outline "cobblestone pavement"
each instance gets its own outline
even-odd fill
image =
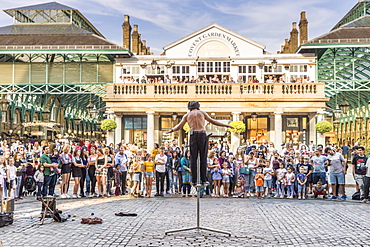
[[[72,222],[73,217],[63,223],[55,223],[50,219],[46,219],[45,224],[40,226],[39,216],[41,207],[39,202],[30,197],[16,203],[15,220],[13,225],[0,228],[0,239],[4,246],[369,246],[370,240],[370,222],[368,218],[370,211],[370,205],[351,201],[343,202],[335,201],[311,200],[301,201],[289,199],[247,199],[225,198],[201,198],[201,226],[232,232],[230,237],[220,234],[194,231],[165,235],[165,231],[187,227],[196,227],[196,198],[167,197],[163,198],[140,198],[114,197],[106,199],[76,199],[58,200],[58,208],[66,214],[77,215]],[[91,212],[105,221],[100,225],[84,225],[79,223],[82,217],[90,217]],[[120,211],[137,212],[138,217],[118,217],[113,214]]]

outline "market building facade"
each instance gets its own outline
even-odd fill
[[[265,141],[273,142],[277,145],[288,142],[297,145],[311,141],[318,143],[324,142],[321,135],[316,134],[315,123],[322,119],[327,99],[325,98],[324,85],[316,81],[316,54],[301,54],[287,53],[270,54],[265,51],[265,46],[216,24],[211,24],[164,47],[163,53],[159,55],[148,54],[143,55],[140,48],[131,48],[141,42],[134,33],[139,31],[135,24],[133,33],[130,37],[131,26],[127,15],[123,26],[124,44],[135,51],[131,57],[116,59],[115,70],[115,83],[108,84],[106,102],[107,108],[115,117],[118,124],[113,141],[124,139],[127,142],[134,142],[141,146],[146,146],[150,149],[155,142],[164,143],[177,138],[181,144],[186,135],[182,132],[166,135],[165,132],[175,125],[187,111],[186,106],[188,101],[195,100],[200,101],[201,107],[216,119],[228,122],[234,120],[245,121],[247,129],[242,135],[231,134],[232,148],[236,148],[243,139],[259,144]],[[222,138],[228,136],[227,129],[206,125],[207,132],[213,132],[213,138]],[[296,37],[298,46],[298,30],[293,22],[293,38]],[[301,21],[306,16],[301,14]]]

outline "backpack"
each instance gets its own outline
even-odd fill
[[[352,196],[352,200],[360,200],[360,192],[355,192]]]

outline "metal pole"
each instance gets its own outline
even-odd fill
[[[197,166],[197,185],[195,186],[197,190],[197,226],[195,227],[181,229],[175,230],[166,231],[165,234],[166,235],[170,234],[171,233],[177,233],[187,231],[196,230],[199,234],[200,230],[203,230],[211,232],[224,234],[229,236],[230,238],[231,234],[232,233],[219,230],[202,227],[200,225],[200,191],[203,186],[204,189],[204,187],[200,182],[200,153],[198,153]],[[190,142],[190,137],[189,139],[189,144]],[[208,144],[208,139],[207,142]]]

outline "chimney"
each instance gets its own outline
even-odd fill
[[[298,23],[294,22],[292,24],[292,31],[290,32],[289,49],[289,53],[294,53],[295,51],[298,47],[298,35],[297,24]]]
[[[132,53],[137,54],[139,54],[139,49],[138,51],[139,45],[139,40],[138,25],[134,25],[134,28],[132,34]]]
[[[284,51],[283,49],[284,52],[282,53],[289,53],[289,49],[290,51],[289,46],[289,39],[285,39]]]
[[[141,43],[141,51],[143,55],[147,55],[146,48],[146,40],[142,40]]]
[[[141,34],[139,34],[138,47],[138,54],[140,54],[141,56],[142,49]]]
[[[124,15],[124,22],[122,26],[123,32],[123,46],[127,48],[125,49],[131,50],[131,26],[129,20],[130,17],[128,15]]]
[[[281,48],[281,53],[284,53],[285,47],[285,45],[282,45]]]
[[[150,47],[148,47],[146,48],[147,52],[147,55],[150,55],[151,54],[150,49]]]
[[[299,24],[300,40],[300,44],[302,44],[308,41],[308,22],[306,16],[306,12],[304,11],[302,12],[301,13],[301,18]]]

